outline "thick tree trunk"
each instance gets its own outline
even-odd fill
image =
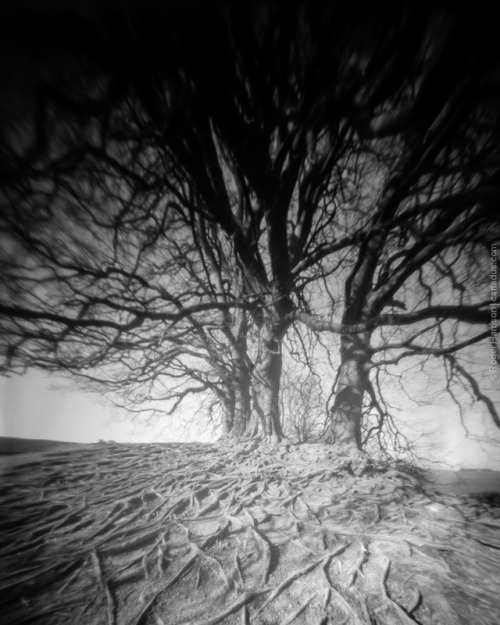
[[[238,380],[234,380],[230,401],[229,402],[227,396],[221,403],[222,414],[221,427],[221,436],[239,439],[257,436],[259,431],[259,422],[256,415],[252,411],[250,378],[248,373],[248,383],[242,383]]]
[[[324,442],[335,445],[342,449],[354,449],[361,450],[361,429],[363,398],[368,384],[369,346],[369,335],[348,336],[344,335],[341,339],[341,362],[337,387],[334,403],[329,416],[329,420],[326,431],[323,437]]]
[[[230,328],[227,333],[228,338],[231,349],[231,359],[233,375],[228,385],[230,389],[232,400],[232,411],[231,426],[225,433],[228,437],[243,438],[257,436],[259,428],[258,421],[252,411],[251,389],[252,385],[252,364],[248,356],[247,338],[248,324],[246,311],[237,311],[234,314],[223,319]]]
[[[235,381],[234,388],[234,398],[235,396],[233,426],[230,435],[236,437],[251,436],[256,435],[258,427],[254,420],[252,420],[251,401],[251,395],[250,391],[251,385],[251,374],[246,366],[242,363],[239,368]]]
[[[221,435],[225,436],[229,435],[233,427],[234,421],[234,412],[235,398],[233,389],[228,387],[225,391],[219,388],[216,392],[221,412]]]
[[[281,336],[272,328],[262,327],[261,332],[263,346],[258,363],[254,372],[252,391],[253,404],[252,408],[259,421],[264,438],[273,445],[278,443],[282,437],[279,402],[282,365]]]

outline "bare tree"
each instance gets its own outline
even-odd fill
[[[34,79],[30,97],[25,96],[32,119],[14,117],[10,120],[19,130],[16,141],[11,134],[2,151],[10,158],[4,174],[4,228],[10,237],[2,271],[8,296],[1,309],[6,370],[19,363],[47,366],[47,347],[59,355],[79,344],[89,366],[104,361],[132,336],[169,336],[169,346],[203,343],[210,367],[218,361],[204,337],[208,323],[228,315],[236,320],[224,343],[235,347],[231,363],[251,372],[252,409],[243,415],[237,432],[259,429],[269,441],[281,438],[281,418],[279,417],[283,341],[293,323],[340,335],[340,365],[325,440],[345,448],[361,449],[363,402],[367,396],[380,418],[382,431],[385,411],[375,371],[397,365],[403,358],[432,355],[444,359],[450,376],[458,376],[484,397],[477,381],[460,365],[458,353],[489,338],[490,303],[483,278],[478,283],[491,244],[500,238],[495,212],[500,190],[498,106],[500,81],[494,31],[483,19],[471,18],[464,10],[403,5],[394,12],[393,7],[294,4],[285,10],[276,5],[207,6],[194,12],[132,10],[133,26],[118,11],[78,25],[97,42],[98,57],[86,49],[82,38],[71,44],[69,60]],[[164,278],[149,279],[147,264],[162,262],[162,246],[171,254],[171,214],[181,221],[188,250],[196,249],[200,264],[216,250],[209,273],[229,254],[241,282],[228,288],[205,279],[195,291]],[[74,236],[78,223],[85,253],[72,240],[67,252],[58,251],[64,242],[63,230],[53,228],[55,206],[62,202]],[[249,321],[257,339],[237,352],[235,327]],[[135,237],[138,243],[130,257],[119,252]],[[63,239],[51,245],[41,227]],[[492,402],[486,403],[495,422],[500,423]],[[87,255],[95,235],[95,258]],[[20,264],[18,245],[27,260]],[[50,305],[44,299],[58,293]]]
[[[235,270],[228,267],[214,241],[209,247],[207,232],[201,233],[194,243],[183,215],[175,215],[175,207],[167,201],[159,211],[159,196],[139,194],[125,183],[113,188],[113,179],[102,170],[103,181],[91,174],[71,183],[53,174],[50,193],[14,193],[4,207],[16,206],[16,215],[5,210],[2,223],[10,235],[2,257],[2,275],[8,300],[4,306],[5,371],[35,365],[50,370],[63,370],[76,374],[86,387],[118,395],[129,410],[173,413],[189,395],[212,396],[222,409],[223,430],[237,429],[241,435],[245,428],[235,422],[249,411],[249,378],[251,370],[245,345],[248,313],[242,309],[229,310],[238,282]],[[159,213],[169,228],[160,235]],[[46,216],[27,223],[35,211]],[[9,310],[17,310],[18,315],[9,318]]]

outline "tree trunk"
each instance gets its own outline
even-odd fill
[[[370,359],[369,334],[350,336],[344,335],[341,339],[341,362],[337,387],[334,403],[329,415],[329,420],[326,431],[323,437],[324,442],[338,446],[343,449],[354,449],[361,450],[361,430],[363,399],[368,384],[368,367]]]
[[[282,437],[279,402],[282,365],[281,340],[280,334],[276,332],[274,328],[263,326],[261,330],[261,336],[263,340],[261,353],[254,374],[254,383],[252,387],[253,411],[258,418],[264,438],[273,445],[278,443]]]
[[[227,413],[224,411],[222,416],[221,429],[221,436],[228,436],[231,430]]]
[[[256,414],[252,410],[250,383],[241,383],[241,380],[235,379],[232,387],[231,400],[221,401],[222,414],[221,427],[221,436],[239,439],[257,436],[259,431],[259,421]]]
[[[239,363],[234,382],[234,399],[235,397],[233,426],[231,432],[231,436],[238,437],[236,438],[256,435],[258,428],[258,424],[252,419],[251,402],[251,395],[250,391],[251,385],[251,374],[245,363]]]
[[[217,391],[217,395],[221,411],[221,436],[229,436],[234,426],[234,421],[235,413],[234,409],[235,405],[235,398],[233,389],[228,388],[226,393],[221,390]]]

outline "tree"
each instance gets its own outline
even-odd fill
[[[113,191],[113,180],[86,179],[82,171],[81,183],[68,186],[56,176],[52,177],[53,188],[48,199],[25,192],[10,198],[19,213],[13,216],[6,210],[3,222],[12,235],[3,255],[3,277],[12,303],[22,301],[33,313],[5,321],[6,368],[11,369],[10,358],[16,354],[12,367],[41,366],[49,370],[66,370],[78,376],[86,387],[121,395],[129,410],[151,408],[160,403],[162,412],[173,413],[189,394],[213,394],[223,408],[224,429],[236,428],[235,415],[248,410],[249,383],[245,376],[251,368],[238,366],[238,361],[247,358],[245,343],[247,323],[245,310],[236,310],[230,319],[224,304],[237,284],[236,271],[231,269],[234,280],[229,282],[228,268],[213,246],[198,248],[190,239],[185,222],[174,214],[168,215],[168,232],[159,240],[155,225],[157,197],[153,203],[124,184]],[[36,219],[28,226],[31,211],[45,211],[47,219]],[[165,324],[166,319],[175,322],[169,330]],[[201,303],[199,293],[211,304]],[[23,250],[29,250],[26,263]],[[23,211],[27,220],[18,218]]]
[[[282,381],[281,406],[281,413],[283,421],[283,430],[285,435],[295,443],[304,443],[317,441],[323,429],[325,420],[325,408],[319,379],[306,369],[301,371],[285,369]]]
[[[10,162],[4,173],[4,229],[17,238],[7,251],[3,274],[9,296],[1,308],[6,370],[20,362],[46,365],[47,345],[58,357],[74,340],[95,345],[88,365],[107,362],[130,334],[169,337],[170,344],[188,343],[187,334],[203,344],[211,367],[217,363],[212,344],[201,337],[215,315],[238,315],[254,328],[259,339],[249,348],[244,331],[239,352],[232,329],[224,343],[236,349],[228,363],[243,373],[252,397],[251,409],[237,409],[245,432],[250,419],[271,442],[281,438],[280,397],[283,342],[293,323],[340,335],[340,360],[335,395],[324,440],[344,448],[361,449],[363,401],[367,396],[383,427],[385,413],[375,372],[411,356],[438,356],[472,388],[480,386],[459,363],[457,353],[488,338],[491,307],[483,287],[469,284],[473,271],[481,272],[491,244],[500,238],[495,208],[499,195],[499,70],[495,36],[489,23],[457,8],[405,5],[373,7],[292,3],[286,10],[277,5],[208,5],[193,12],[132,7],[133,24],[122,12],[96,13],[94,21],[78,21],[71,44],[57,32],[56,42],[70,52],[65,62],[33,80],[32,120],[13,116],[10,121],[20,132],[3,143]],[[188,250],[195,250],[201,264],[212,248],[219,251],[206,277],[218,266],[238,268],[239,286],[214,290],[209,278],[196,290],[143,276],[151,256],[162,258],[162,246],[171,254],[170,215],[181,221]],[[57,205],[66,219],[77,224],[83,195],[87,220],[107,233],[99,244],[108,254],[105,273],[74,246],[68,260],[37,238],[42,219],[51,219]],[[15,244],[45,260],[34,275],[55,283],[54,292],[67,294],[52,313],[26,286],[33,277],[32,259],[22,269],[12,258]],[[138,236],[137,252],[118,269],[116,241]],[[85,42],[91,33],[97,52],[89,51]],[[491,401],[487,407],[498,426],[500,421]],[[197,377],[189,363],[181,375]],[[211,385],[223,393],[222,375]],[[178,254],[172,267],[183,267]]]

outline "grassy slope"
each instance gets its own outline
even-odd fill
[[[34,439],[26,438],[8,437],[0,436],[0,455],[6,455],[44,451],[55,449],[62,446],[78,446],[82,444],[61,441],[57,441],[45,439]]]

